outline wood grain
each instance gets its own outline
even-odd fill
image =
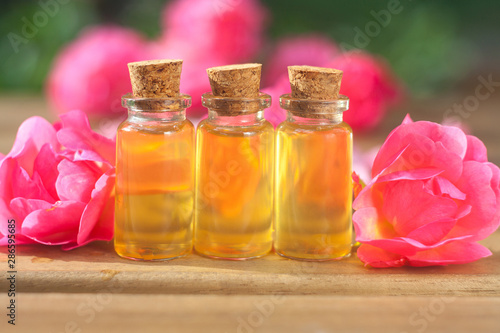
[[[493,256],[466,265],[420,268],[378,269],[364,267],[354,254],[346,260],[335,262],[302,262],[285,259],[273,254],[260,259],[238,262],[213,260],[193,254],[185,258],[162,262],[136,262],[120,258],[115,254],[111,243],[99,242],[66,253],[56,247],[37,245],[19,246],[17,264],[20,282],[19,289],[23,292],[54,292],[85,293],[100,292],[104,289],[120,289],[122,293],[173,294],[237,294],[241,295],[270,294],[303,295],[389,295],[393,296],[406,295],[500,296],[500,231],[483,242],[494,252]],[[7,261],[6,248],[1,248],[0,264]],[[7,286],[7,280],[0,280],[0,289]]]
[[[393,297],[385,296],[371,297],[349,296],[274,296],[176,295],[136,295],[107,293],[95,294],[62,294],[58,293],[40,294],[19,295],[19,315],[16,327],[11,331],[22,332],[105,332],[109,333],[138,332],[229,332],[242,333],[265,332],[301,332],[310,333],[367,332],[381,333],[396,332],[400,333],[425,332],[452,332],[456,333],[469,332],[496,333],[500,331],[498,316],[500,312],[500,297],[494,297]],[[0,324],[0,331],[4,332],[7,325],[4,320]],[[3,294],[0,303],[5,304]]]

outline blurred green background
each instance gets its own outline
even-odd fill
[[[382,29],[378,35],[370,40],[364,49],[387,58],[395,72],[405,83],[413,95],[419,97],[432,96],[444,90],[456,88],[468,80],[477,77],[478,73],[491,73],[499,71],[500,44],[498,40],[500,32],[500,1],[470,1],[462,0],[422,1],[400,0],[403,11],[391,17],[391,23]],[[160,34],[159,17],[167,0],[136,1],[132,0],[65,0],[58,14],[53,16],[27,43],[20,43],[18,52],[14,51],[8,36],[11,31],[19,35],[24,24],[23,18],[30,20],[41,7],[39,1],[2,0],[0,16],[0,30],[2,37],[0,44],[0,90],[4,92],[38,92],[42,90],[44,81],[54,57],[63,45],[75,38],[84,26],[109,22],[135,28],[152,39]],[[373,13],[387,8],[389,1],[275,0],[260,0],[270,9],[271,17],[267,31],[270,43],[284,36],[313,32],[321,32],[331,37],[338,43],[353,45],[357,28],[364,31],[366,23],[374,20]]]

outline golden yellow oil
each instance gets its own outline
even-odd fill
[[[276,141],[277,150],[275,196],[275,252],[286,257],[305,260],[331,260],[341,258],[350,255],[352,236],[352,182],[351,178],[352,168],[352,131],[346,123],[335,124],[309,125],[284,122],[277,128]]]
[[[219,127],[203,120],[198,127],[197,138],[195,233],[195,251],[208,257],[230,259],[245,259],[259,257],[267,254],[272,248],[272,242],[274,150],[274,130],[271,124],[265,121],[253,126],[245,126]]]
[[[192,226],[194,199],[194,126],[187,120],[169,124],[150,126],[140,126],[126,122],[120,126],[117,135],[116,194],[115,205],[115,250],[122,257],[139,260],[162,260],[174,258],[188,254],[192,249]]]

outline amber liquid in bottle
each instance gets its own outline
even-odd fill
[[[208,257],[239,260],[260,257],[270,252],[272,245],[273,194],[274,128],[270,123],[264,120],[262,111],[247,115],[226,117],[218,115],[216,111],[209,111],[209,119],[200,122],[197,132],[196,199],[195,222],[195,248],[197,252]]]
[[[188,254],[192,248],[192,225],[194,198],[194,127],[190,121],[185,119],[180,112],[166,112],[162,115],[140,115],[130,118],[119,126],[117,137],[116,194],[115,209],[115,250],[122,257],[139,260],[162,260],[175,258]]]
[[[352,182],[351,178],[352,168],[352,131],[348,125],[341,120],[341,116],[325,119],[312,119],[293,116],[289,113],[288,119],[277,128],[277,143],[275,198],[275,226],[276,232],[275,249],[278,254],[289,258],[315,261],[339,259],[350,254],[352,238]]]

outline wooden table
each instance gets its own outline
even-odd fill
[[[315,263],[291,261],[273,254],[261,259],[241,262],[216,261],[193,255],[169,262],[145,263],[124,260],[115,255],[111,243],[98,242],[66,253],[57,247],[33,246],[17,247],[17,315],[15,328],[8,324],[6,315],[8,281],[3,277],[0,282],[0,332],[120,332],[129,331],[152,332],[309,332],[321,333],[356,332],[500,332],[500,230],[482,243],[493,251],[493,256],[467,265],[440,267],[385,269],[364,268],[354,252],[349,259],[338,262]],[[0,106],[0,151],[6,153],[11,147],[17,127],[27,116],[39,113],[53,119],[41,98],[30,96],[4,97]],[[491,99],[484,103],[466,122],[472,131],[487,144],[492,162],[500,163],[499,127],[500,113],[495,110],[500,101]],[[422,103],[410,108],[415,120],[425,119],[440,121],[446,108],[464,97],[448,96],[438,101]],[[381,143],[389,131],[401,121],[405,114],[401,111],[390,116],[380,130],[370,136],[358,136],[358,143],[365,147]],[[8,271],[6,248],[0,250],[0,271]]]

